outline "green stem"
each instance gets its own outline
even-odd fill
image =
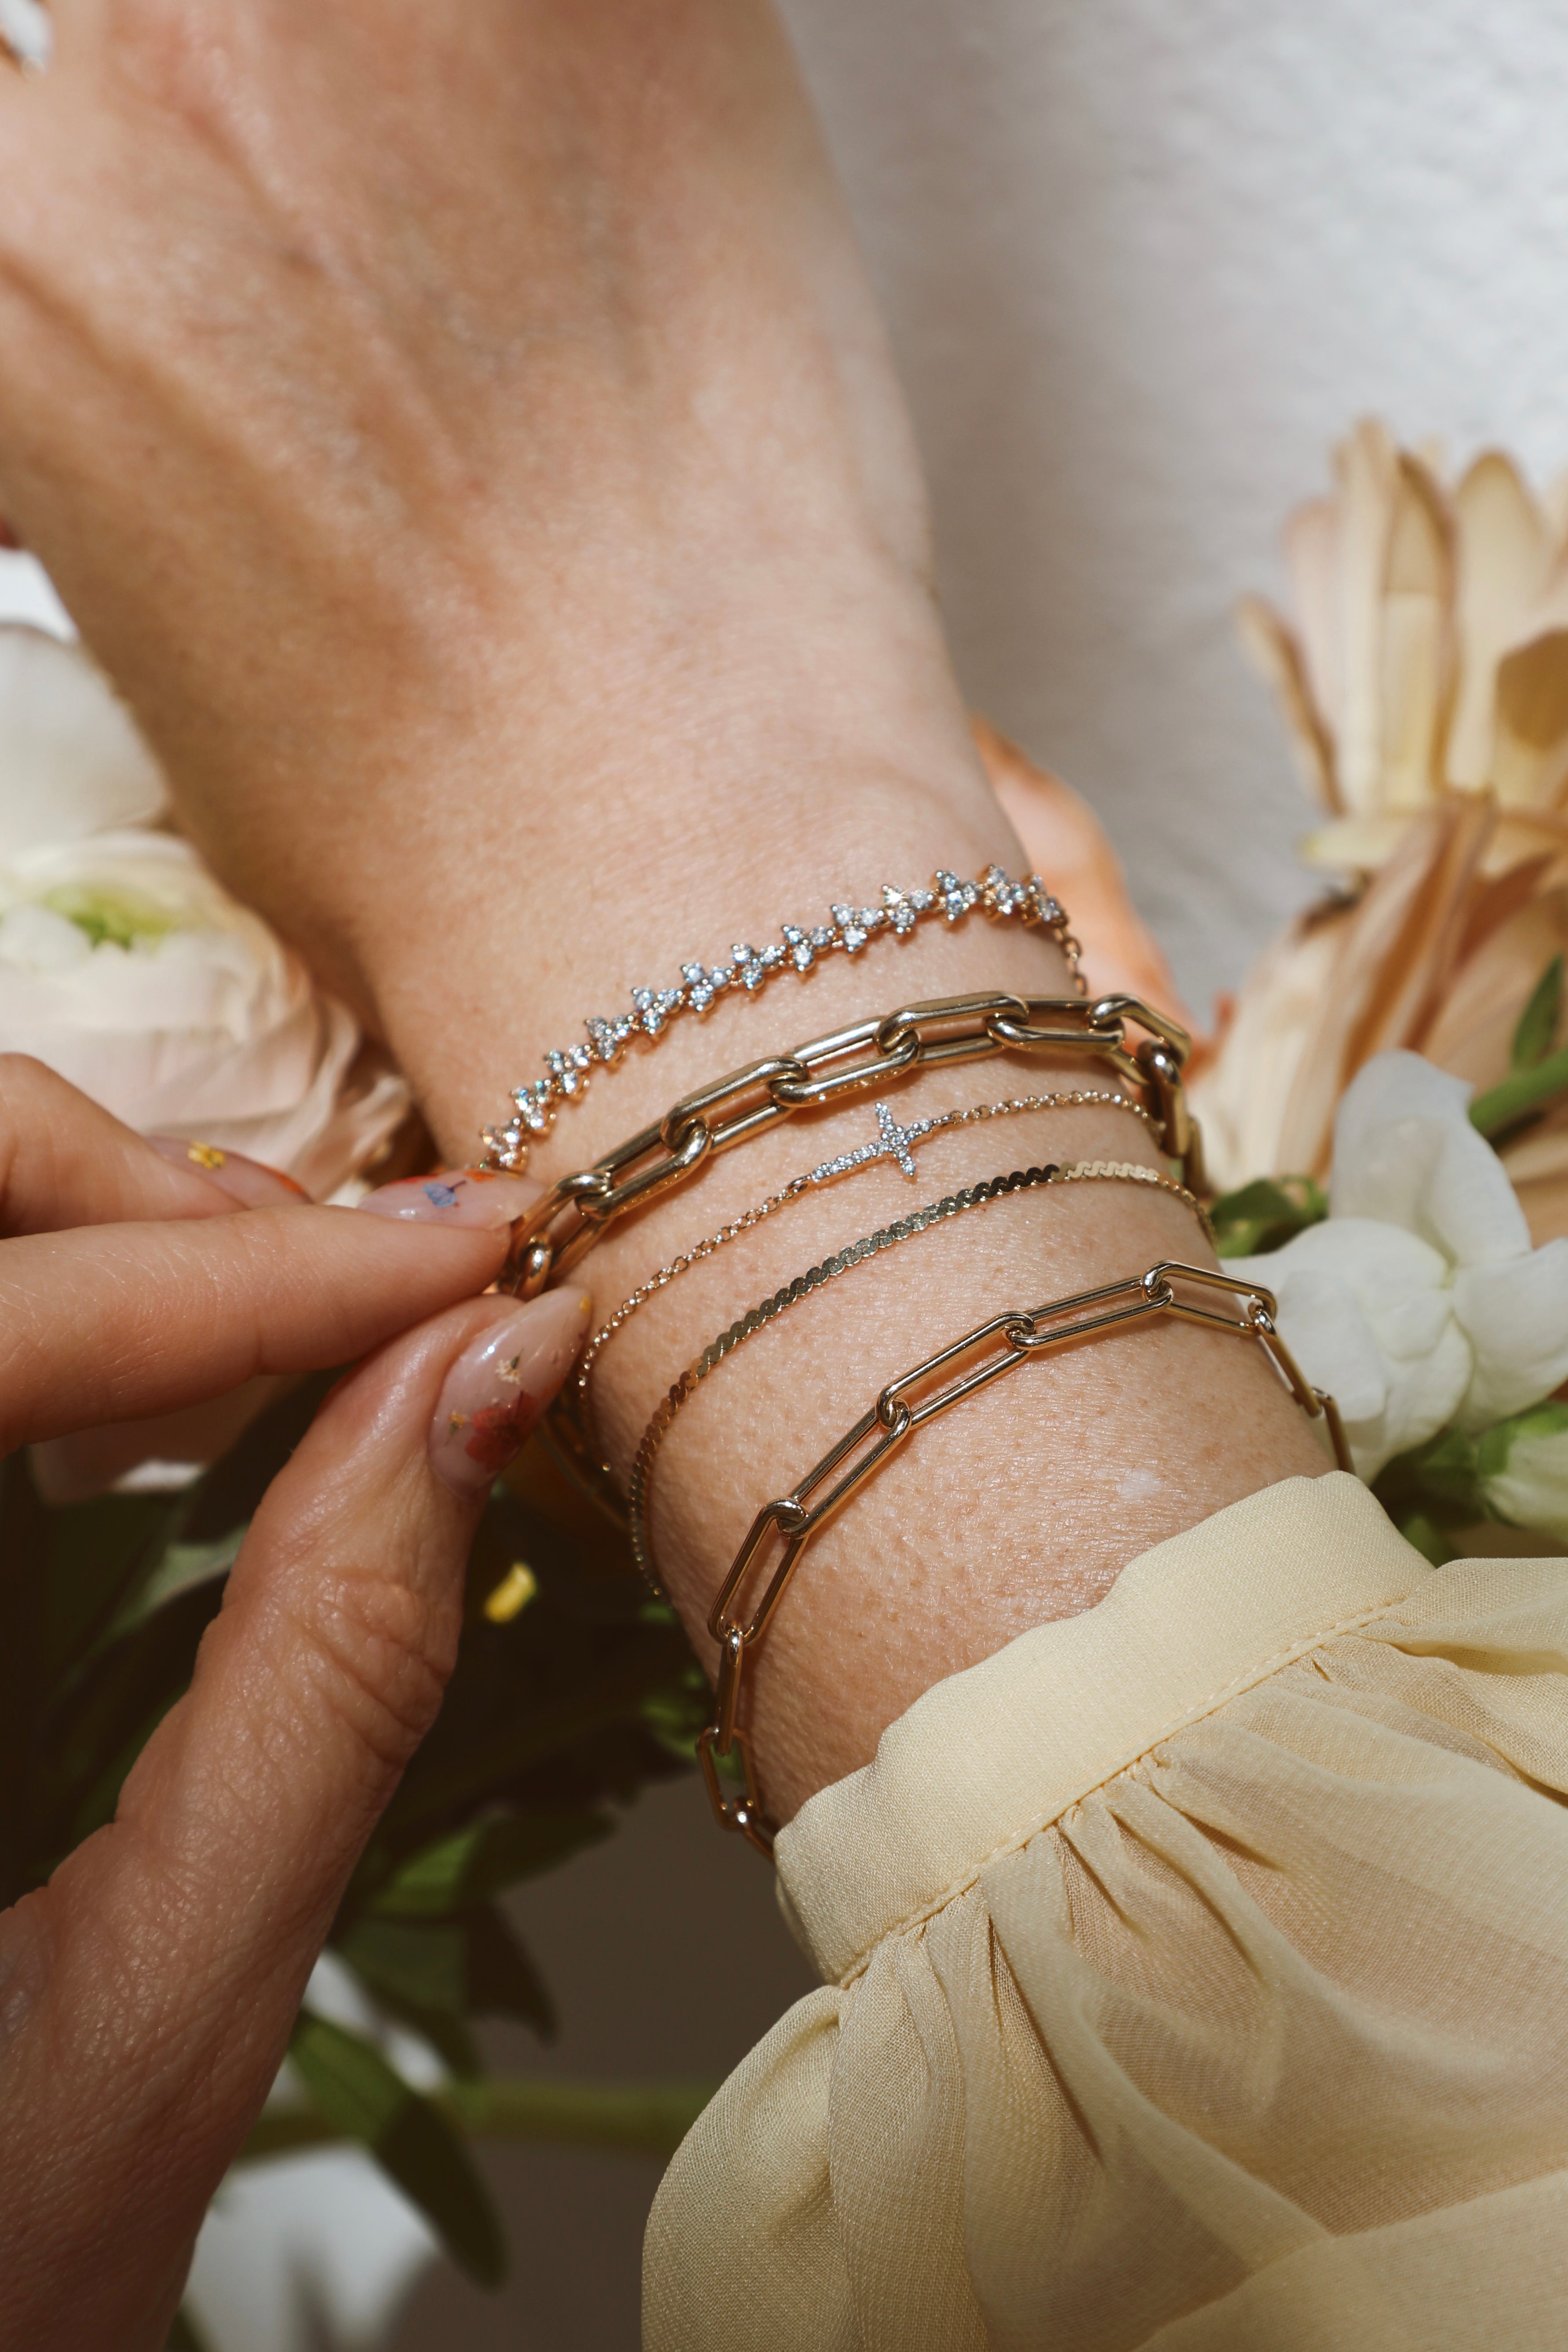
[[[452,2083],[429,2095],[452,2125],[471,2137],[564,2144],[668,2158],[718,2087],[708,2080],[623,2084],[537,2079]],[[285,2105],[261,2115],[238,2155],[247,2163],[342,2142],[346,2136],[312,2107]]]
[[[1494,1137],[1542,1108],[1555,1096],[1568,1089],[1568,1047],[1549,1055],[1531,1069],[1515,1071],[1498,1086],[1475,1098],[1469,1106],[1470,1121],[1483,1136]]]

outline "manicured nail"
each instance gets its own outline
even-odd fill
[[[536,1182],[513,1175],[479,1170],[441,1171],[428,1176],[401,1180],[369,1193],[357,1205],[360,1209],[395,1219],[497,1230],[508,1226],[542,1197],[542,1187]]]
[[[259,1161],[206,1142],[161,1135],[151,1135],[145,1139],[161,1156],[206,1178],[245,1207],[270,1207],[290,1202],[308,1202],[310,1196],[294,1179]]]
[[[453,1364],[447,1373],[428,1437],[431,1467],[450,1487],[467,1498],[487,1489],[521,1448],[565,1380],[589,1328],[593,1302],[585,1292],[571,1289],[548,1291],[489,1328]]]

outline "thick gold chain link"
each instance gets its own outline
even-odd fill
[[[1102,1062],[1140,1092],[1159,1126],[1163,1150],[1182,1165],[1184,1181],[1194,1192],[1203,1190],[1199,1139],[1181,1083],[1191,1039],[1177,1024],[1133,997],[1113,994],[1096,1001],[991,992],[909,1004],[804,1043],[787,1054],[762,1058],[684,1097],[662,1117],[588,1168],[562,1179],[513,1228],[506,1286],[531,1298],[581,1261],[617,1218],[687,1181],[707,1160],[798,1114],[851,1096],[880,1090],[916,1067],[939,1066],[1015,1052],[1035,1055],[1078,1053]],[[1134,1046],[1131,1030],[1145,1033]]]
[[[1040,1354],[1117,1327],[1164,1314],[1259,1341],[1294,1400],[1310,1418],[1324,1420],[1340,1469],[1354,1469],[1335,1400],[1308,1383],[1278,1330],[1274,1294],[1212,1270],[1164,1260],[1138,1276],[1044,1305],[994,1317],[886,1386],[864,1414],[785,1496],[771,1499],[758,1511],[717,1594],[707,1625],[720,1650],[714,1719],[696,1745],[714,1812],[721,1827],[739,1832],[763,1853],[771,1853],[775,1833],[763,1811],[753,1758],[739,1714],[746,1665],[768,1630],[808,1543],[900,1445],[925,1423]],[[784,1547],[749,1622],[732,1608],[752,1579],[764,1546],[775,1535]],[[739,1797],[726,1795],[715,1759],[733,1755],[739,1759],[743,1788]],[[1193,1289],[1230,1297],[1230,1312],[1184,1295]],[[979,1360],[943,1385],[940,1376],[976,1357]],[[829,1478],[835,1481],[818,1501],[811,1499]]]

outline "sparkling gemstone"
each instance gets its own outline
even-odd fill
[[[761,950],[760,960],[765,970],[770,971],[779,968],[785,961],[785,949],[775,943],[771,943]]]
[[[650,1037],[660,1034],[669,1016],[684,1001],[684,991],[657,991],[643,987],[630,992],[637,1016],[636,1025]]]
[[[917,915],[930,910],[935,905],[935,898],[933,892],[924,889],[918,889],[909,894],[909,903]]]
[[[837,944],[837,931],[832,927],[813,927],[809,934],[812,945],[819,950],[830,950]]]
[[[815,961],[815,950],[806,934],[800,927],[785,924],[781,927],[783,938],[791,959],[798,971],[804,972],[811,969]]]

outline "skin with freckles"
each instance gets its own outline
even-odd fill
[[[761,0],[486,0],[436,12],[399,0],[61,0],[55,71],[0,89],[0,133],[15,163],[0,193],[0,503],[43,557],[167,762],[183,814],[229,878],[280,922],[394,1044],[453,1165],[548,1045],[695,958],[896,882],[1023,861],[978,769],[932,603],[922,491],[882,339],[785,44]],[[1274,1478],[1327,1465],[1264,1363],[1237,1342],[1167,1326],[1034,1364],[922,1433],[813,1550],[754,1675],[755,1744],[775,1814],[872,1755],[879,1730],[924,1687],[1042,1619],[1089,1604],[1138,1550]],[[1205,1249],[1178,1203],[1104,1186],[1002,1203],[867,1266],[760,1339],[684,1415],[661,1476],[659,1540],[672,1591],[698,1638],[713,1591],[756,1504],[792,1483],[890,1376],[989,1314]],[[1044,941],[971,918],[718,1003],[571,1104],[530,1172],[548,1180],[584,1163],[714,1073],[900,1003],[978,988],[1063,988],[1062,959]],[[889,1166],[749,1235],[639,1317],[604,1369],[600,1413],[620,1470],[660,1389],[742,1307],[912,1198]],[[581,1269],[603,1312],[661,1261],[814,1160],[865,1139],[865,1103],[799,1119],[722,1160],[616,1231]],[[921,1196],[1041,1159],[1147,1156],[1114,1112],[1048,1115],[948,1145]],[[997,1093],[1099,1082],[1091,1066],[1011,1061],[916,1076],[889,1098],[908,1117]]]

